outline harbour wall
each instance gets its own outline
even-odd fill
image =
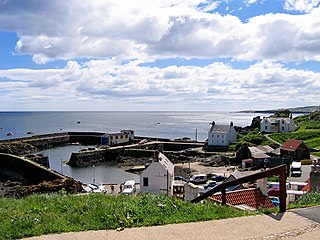
[[[66,178],[62,175],[33,162],[24,158],[8,154],[6,154],[0,153],[0,168],[9,170],[17,173],[23,177],[28,179],[33,184],[38,184],[42,182],[43,181],[52,181],[58,179],[62,179]]]
[[[202,147],[204,143],[189,142],[185,143],[179,142],[149,142],[141,145],[137,144],[127,145],[123,146],[111,147],[103,149],[88,150],[75,153],[72,153],[70,158],[67,164],[74,167],[81,166],[85,166],[97,164],[101,162],[109,162],[116,161],[118,156],[128,156],[137,158],[140,157],[151,157],[155,154],[153,153],[160,148],[167,152],[174,152],[192,148],[197,148]]]

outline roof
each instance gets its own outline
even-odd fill
[[[228,133],[230,128],[232,127],[229,125],[219,125],[215,124],[210,128],[210,132],[226,133]]]
[[[310,191],[310,178],[309,178],[306,180],[307,184],[307,185],[302,188],[301,191]]]
[[[242,162],[245,163],[252,163],[254,161],[251,159],[243,159]]]
[[[267,145],[261,146],[263,145],[259,145],[259,146],[256,147],[261,150],[265,153],[268,153],[273,151],[275,149]]]
[[[288,117],[289,118],[277,117],[269,117],[265,118],[268,119],[270,123],[278,123],[278,122],[283,120],[287,123],[290,123],[290,118]]]
[[[163,153],[159,152],[158,158],[158,162],[171,174],[173,175],[174,173],[174,166],[173,164]]]
[[[281,149],[285,149],[290,151],[294,151],[298,149],[299,147],[303,142],[302,140],[301,140],[290,139],[286,141],[281,147]]]
[[[226,195],[227,204],[232,205],[247,205],[253,208],[257,209],[262,207],[263,208],[272,208],[275,206],[274,205],[269,197],[267,196],[262,195],[262,194],[259,188],[251,188],[249,189],[245,189],[227,192]],[[223,194],[219,193],[211,196],[211,199],[217,201],[221,202],[222,200],[222,195]]]

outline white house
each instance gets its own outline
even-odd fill
[[[107,145],[111,146],[116,145],[133,142],[132,141],[134,140],[134,131],[132,130],[121,130],[121,132],[119,133],[107,133],[101,137],[101,144],[103,145]]]
[[[287,118],[279,117],[263,117],[263,118],[260,123],[260,132],[270,133],[281,132],[290,132],[294,131],[295,125],[293,118],[292,120],[292,115],[289,115],[291,116]]]
[[[232,143],[236,142],[237,138],[237,133],[234,128],[232,122],[228,125],[217,125],[213,120],[212,125],[208,133],[208,146],[229,146],[230,143]]]
[[[163,153],[159,152],[158,157],[154,159],[148,167],[141,173],[140,178],[140,192],[162,193],[168,195],[173,195],[173,191],[174,169],[174,165]]]

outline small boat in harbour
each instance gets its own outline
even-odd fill
[[[9,132],[5,135],[9,136],[13,136],[13,132]]]

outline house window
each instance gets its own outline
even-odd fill
[[[224,140],[222,140],[222,143],[224,143]]]
[[[282,131],[284,131],[284,127],[282,127]]]
[[[149,185],[148,182],[148,178],[147,177],[143,177],[143,186],[148,186]]]
[[[265,130],[267,130],[267,126],[265,126]]]
[[[121,135],[120,138],[123,139],[123,135]]]
[[[219,138],[219,135],[217,135],[217,138]]]
[[[284,124],[284,120],[282,120],[282,124]]]
[[[117,139],[118,139],[118,136],[114,137]]]
[[[224,135],[222,135],[222,138],[224,138]]]

